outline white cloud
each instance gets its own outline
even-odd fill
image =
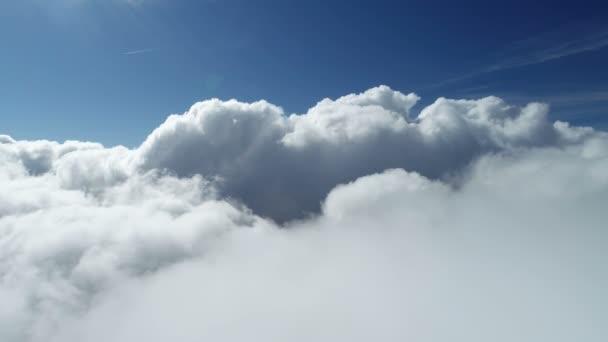
[[[493,97],[477,100],[438,100],[414,119],[409,113],[418,98],[382,87],[334,100],[325,99],[301,116],[286,116],[281,108],[263,101],[250,104],[215,100],[198,103],[186,114],[171,116],[136,149],[78,142],[18,141],[0,135],[0,337],[2,341],[216,341],[239,341],[252,338],[273,341],[357,341],[382,340],[453,341],[604,341],[608,334],[603,322],[608,304],[602,291],[608,286],[608,273],[604,268],[608,193],[608,135],[602,132],[547,121],[547,106],[535,103],[519,109]],[[304,218],[282,227],[261,217],[268,215],[277,219]],[[318,211],[316,216],[305,218],[304,213]]]
[[[196,104],[185,114],[172,116],[151,134],[137,151],[143,169],[163,168],[182,176],[200,174],[210,179],[218,179],[217,186],[222,195],[233,197],[243,202],[257,213],[281,221],[302,217],[307,213],[318,211],[321,200],[335,184],[347,182],[361,176],[391,168],[403,168],[431,178],[444,178],[458,173],[471,161],[484,153],[506,151],[524,147],[568,145],[584,137],[574,138],[570,128],[559,129],[547,119],[547,105],[531,104],[523,108],[511,106],[494,96],[477,100],[452,100],[441,98],[423,110],[418,118],[411,118],[409,112],[419,98],[414,94],[406,95],[383,86],[355,95],[349,95],[336,100],[325,99],[302,115],[286,116],[282,109],[262,101],[251,104],[228,101],[210,100]]]

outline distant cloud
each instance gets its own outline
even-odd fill
[[[518,45],[519,54],[505,59],[494,65],[487,67],[483,72],[488,72],[542,63],[582,53],[601,49],[608,46],[608,30],[606,30],[569,40],[559,41],[554,32],[550,35],[544,35],[523,41]]]
[[[0,341],[13,342],[241,341],[251,339],[270,341],[490,341],[606,341],[608,334],[604,321],[608,313],[606,256],[608,210],[608,133],[548,120],[548,106],[537,103],[515,107],[494,96],[473,101],[439,98],[413,119],[409,113],[420,97],[381,86],[335,99],[324,99],[303,114],[287,116],[280,107],[265,101],[250,103],[213,99],[199,102],[183,115],[171,115],[135,149],[84,142],[22,141],[0,134]]]
[[[591,32],[583,32],[579,29],[568,28],[545,33],[516,42],[505,48],[505,55],[497,62],[465,74],[438,82],[427,87],[428,88],[437,88],[486,74],[499,71],[543,63],[587,52],[598,50],[608,46],[608,29],[602,29]]]
[[[160,49],[156,48],[150,48],[148,49],[136,50],[125,52],[124,55],[132,55],[145,53],[157,51]]]

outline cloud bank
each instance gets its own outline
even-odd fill
[[[264,101],[249,103],[213,99],[198,103],[182,115],[172,115],[137,148],[109,147],[85,142],[17,141],[5,135],[0,138],[0,341],[198,341],[202,340],[235,341],[250,339],[276,341],[368,341],[372,339],[432,341],[575,341],[604,341],[606,336],[608,272],[605,268],[608,213],[608,134],[549,120],[547,105],[532,103],[520,109],[494,97],[472,100],[439,99],[416,115],[411,112],[419,97],[382,86],[334,100],[324,99],[302,115],[288,115],[279,107]]]
[[[222,195],[238,199],[259,214],[281,222],[300,217],[305,213],[318,212],[321,200],[335,185],[390,168],[403,168],[433,179],[440,179],[457,174],[473,160],[483,154],[514,150],[523,147],[564,146],[579,141],[585,135],[584,131],[569,128],[562,123],[552,124],[547,119],[547,105],[531,104],[523,108],[512,107],[494,96],[478,100],[450,100],[442,98],[423,110],[416,119],[411,118],[410,111],[419,98],[414,94],[405,95],[382,86],[362,93],[349,95],[336,100],[324,99],[303,115],[286,115],[281,108],[263,101],[250,104],[231,101],[210,100],[198,103],[183,115],[173,115],[150,135],[137,151],[138,167],[145,170],[165,169],[179,176],[201,174],[210,179],[217,179],[216,185]]]

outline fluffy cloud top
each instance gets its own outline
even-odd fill
[[[303,115],[286,115],[281,108],[264,101],[252,103],[212,100],[197,103],[184,115],[172,115],[136,149],[79,142],[19,141],[0,135],[0,341],[201,341],[239,341],[252,338],[273,341],[367,341],[371,339],[433,341],[604,341],[608,336],[606,327],[608,274],[605,267],[608,215],[604,207],[608,200],[608,134],[548,120],[546,104],[513,107],[494,97],[475,100],[439,99],[415,117],[410,113],[418,98],[382,86],[334,100],[324,99]]]
[[[433,179],[441,179],[458,173],[474,159],[484,154],[529,147],[560,146],[577,143],[588,134],[564,126],[547,121],[547,105],[531,104],[523,108],[512,107],[494,96],[478,100],[450,100],[442,98],[423,110],[417,119],[410,118],[409,112],[419,98],[414,94],[405,95],[382,85],[360,94],[352,94],[335,100],[325,99],[304,114],[286,116],[282,109],[263,101],[250,104],[233,101],[210,100],[196,104],[185,115],[173,115],[150,135],[136,152],[140,170],[163,169],[180,176],[200,174],[209,179],[217,180],[216,185],[221,194],[241,201],[257,213],[281,222],[302,217],[307,213],[318,212],[321,200],[335,185],[353,180],[358,177],[392,168],[401,168],[419,173]]]

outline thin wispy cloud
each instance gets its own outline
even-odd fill
[[[586,52],[597,50],[603,48],[608,45],[608,29],[591,35],[576,39],[555,43],[550,41],[550,45],[541,48],[533,49],[532,47],[523,45],[522,49],[525,50],[520,54],[504,60],[483,70],[489,72],[541,63]]]
[[[505,48],[505,55],[495,63],[486,66],[468,73],[441,81],[425,87],[426,89],[438,88],[486,74],[499,71],[532,65],[540,64],[559,59],[583,53],[598,50],[608,46],[608,28],[589,33],[581,34],[579,30],[560,30],[548,32],[518,41]]]
[[[129,51],[124,53],[124,55],[133,55],[147,53],[156,51],[160,50],[157,48],[149,48],[151,49],[146,49]]]

